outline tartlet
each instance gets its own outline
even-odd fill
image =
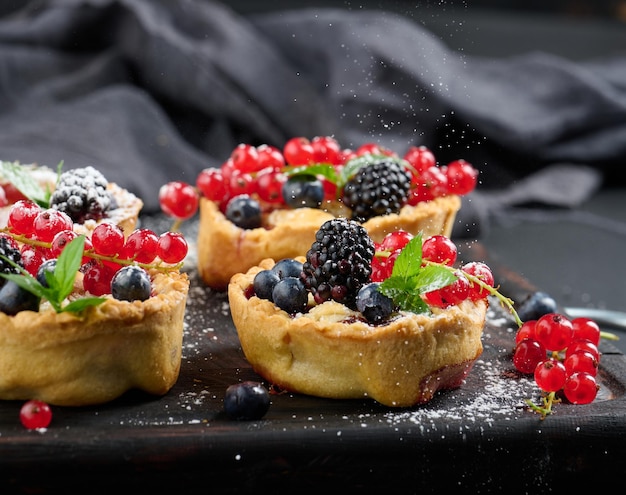
[[[488,304],[487,300],[466,301],[445,309],[433,309],[432,315],[403,312],[389,321],[379,325],[368,324],[357,313],[334,301],[327,301],[306,312],[292,316],[275,306],[271,301],[257,297],[251,289],[255,274],[274,265],[274,260],[266,259],[246,272],[233,276],[228,288],[228,294],[231,313],[245,357],[256,372],[274,386],[288,391],[326,398],[343,399],[371,398],[384,405],[392,407],[406,407],[425,403],[431,400],[437,390],[459,388],[482,351],[482,336]]]
[[[87,308],[80,314],[67,312],[57,313],[51,308],[38,311],[22,311],[13,316],[0,313],[0,400],[21,400],[38,399],[54,405],[71,406],[86,406],[111,401],[130,389],[138,389],[154,395],[164,395],[177,381],[180,369],[184,316],[189,285],[186,273],[172,272],[168,273],[153,273],[153,296],[144,301],[123,301],[109,298],[100,305]]]
[[[10,201],[2,209],[0,223],[1,278],[2,310],[0,316],[0,400],[23,400],[38,399],[53,405],[68,406],[84,406],[108,402],[135,388],[156,396],[166,394],[177,380],[180,368],[185,309],[189,288],[188,275],[180,271],[186,250],[186,240],[172,248],[172,233],[159,235],[146,229],[136,229],[143,200],[116,184],[109,182],[93,167],[76,170],[59,181],[59,174],[45,167],[10,165],[8,173],[16,184],[5,176],[3,184],[23,186],[12,191]],[[34,228],[18,223],[35,203],[42,213],[49,214],[54,191],[60,191],[55,206],[61,207],[75,197],[91,198],[90,207],[100,210],[75,209],[76,217],[72,217],[54,234],[53,241],[40,238]],[[104,254],[85,240],[71,255],[65,251],[77,234],[90,238],[97,226],[105,222],[115,224],[122,230],[112,229],[119,242],[114,253]],[[112,283],[114,276],[129,265],[141,272],[140,276],[126,276],[125,282]],[[52,293],[42,293],[51,281],[41,270],[47,262],[54,262]],[[161,239],[168,242],[176,256],[165,256],[158,246]],[[154,257],[134,260],[152,250]],[[141,243],[153,238],[153,248]],[[32,277],[29,286],[23,277]],[[157,253],[170,260],[165,263]],[[15,223],[7,224],[9,217]],[[67,233],[69,225],[74,232]]]

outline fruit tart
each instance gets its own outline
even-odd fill
[[[410,148],[402,158],[392,151],[370,144],[365,144],[354,151],[341,148],[333,137],[317,137],[312,140],[300,137],[291,139],[281,151],[269,145],[254,146],[242,144],[235,148],[226,162],[218,169],[206,169],[199,174],[196,185],[200,195],[200,222],[197,247],[199,273],[206,285],[223,290],[234,273],[244,272],[265,258],[278,259],[303,255],[314,240],[315,233],[322,223],[333,218],[348,218],[362,223],[373,240],[380,242],[386,234],[398,230],[427,236],[437,234],[450,236],[461,202],[460,197],[474,189],[478,172],[465,160],[457,160],[445,166],[437,166],[433,153],[423,146]]]
[[[328,398],[351,399],[367,397],[389,407],[406,407],[426,403],[440,390],[459,388],[483,349],[481,339],[489,303],[488,296],[495,293],[493,276],[487,264],[472,262],[456,267],[456,246],[448,237],[438,234],[426,238],[403,231],[393,231],[379,243],[372,240],[363,226],[354,220],[335,218],[322,223],[306,256],[279,260],[266,259],[246,272],[234,275],[227,289],[231,313],[244,353],[252,368],[276,389]]]
[[[30,200],[43,207],[56,209],[65,213],[74,221],[76,231],[89,235],[96,225],[104,221],[117,224],[128,234],[134,230],[138,222],[138,216],[144,205],[140,198],[113,182],[109,182],[101,172],[92,166],[78,168],[61,171],[61,165],[57,172],[48,167],[31,164],[21,164],[17,162],[0,162],[0,227],[6,227],[10,207],[18,201]]]
[[[100,219],[87,227],[74,221],[62,208],[43,207],[30,200],[19,200],[9,207],[6,226],[0,230],[0,400],[40,400],[54,405],[81,406],[108,402],[135,388],[156,395],[166,394],[176,381],[180,370],[184,315],[189,287],[188,276],[180,270],[188,249],[186,239],[177,232],[156,233],[148,229],[136,229],[129,233],[117,223]]]

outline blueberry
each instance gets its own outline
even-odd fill
[[[39,310],[40,297],[24,289],[12,280],[7,280],[0,289],[0,311],[8,315],[14,315],[22,311],[28,310],[35,311]]]
[[[135,265],[129,265],[122,268],[116,272],[111,281],[111,293],[114,298],[120,300],[132,301],[136,300],[143,301],[149,298],[152,290],[150,277],[144,269]]]
[[[225,215],[232,223],[243,229],[251,229],[261,227],[262,223],[261,208],[259,202],[247,195],[242,194],[232,198],[226,206]]]
[[[49,259],[42,263],[39,268],[36,274],[36,278],[39,283],[44,287],[48,287],[48,282],[46,277],[46,273],[50,272],[50,273],[54,272],[57,263],[57,259]]]
[[[293,277],[286,277],[278,282],[275,286],[272,293],[272,299],[275,305],[289,314],[294,314],[305,311],[308,303],[308,292],[300,279]]]
[[[279,275],[272,270],[268,269],[269,270],[262,270],[256,274],[253,280],[253,286],[256,296],[262,299],[266,299],[272,301],[272,293],[275,286],[279,281],[280,279]]]
[[[279,261],[272,267],[272,271],[278,275],[280,279],[288,277],[292,277],[299,278],[302,271],[303,263],[297,260],[290,258],[286,258]]]
[[[268,411],[270,404],[270,399],[268,390],[260,383],[252,381],[245,381],[240,383],[228,386],[224,398],[224,409],[229,418],[237,420],[257,420],[262,418]]]
[[[525,300],[522,301],[517,311],[519,318],[523,321],[535,320],[546,314],[550,313],[557,312],[558,308],[556,301],[548,294],[544,292],[538,291],[528,296]]]
[[[308,207],[313,208],[319,208],[323,201],[325,192],[322,182],[314,176],[310,175],[296,175],[288,179],[282,186],[282,193],[284,201],[289,207],[294,208]]]
[[[362,313],[369,323],[379,323],[387,318],[393,312],[394,308],[393,300],[380,292],[379,289],[380,283],[374,282],[362,286],[357,295],[356,302],[357,310]]]

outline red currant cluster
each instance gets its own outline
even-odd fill
[[[444,308],[458,304],[467,299],[475,301],[486,298],[490,293],[488,287],[494,287],[494,278],[490,268],[483,262],[469,262],[454,270],[457,279],[451,284],[436,290],[424,293],[422,297],[429,306]],[[402,250],[414,236],[403,230],[388,233],[380,243],[375,243],[376,253],[372,262],[372,281],[380,282],[390,277],[396,260]],[[425,239],[422,244],[422,265],[435,264],[446,266],[452,268],[457,260],[457,247],[451,239],[443,235],[434,235]]]
[[[179,268],[178,264],[183,261],[188,251],[188,245],[183,235],[177,232],[166,232],[160,235],[148,229],[137,229],[125,237],[124,231],[116,224],[104,222],[98,224],[85,240],[83,263],[82,268],[84,289],[97,297],[111,292],[111,281],[116,272],[125,265],[135,264],[148,268],[168,270]],[[6,227],[1,235],[7,236],[15,249],[19,249],[23,266],[26,271],[35,277],[40,267],[45,261],[58,258],[65,246],[79,235],[74,229],[74,223],[68,215],[53,208],[43,208],[31,200],[20,200],[11,206]]]
[[[208,168],[201,171],[197,177],[195,187],[179,180],[163,185],[159,194],[162,211],[173,218],[184,220],[191,217],[198,210],[198,194],[217,203],[224,212],[229,200],[237,196],[246,195],[258,198],[266,210],[286,207],[282,192],[282,188],[288,177],[286,170],[290,167],[326,164],[334,167],[337,173],[351,159],[366,155],[380,155],[400,158],[395,152],[373,143],[367,143],[354,150],[341,148],[337,140],[329,136],[318,136],[310,140],[304,137],[294,137],[287,142],[282,150],[270,145],[253,146],[249,144],[239,144],[220,168]],[[478,172],[469,162],[459,159],[438,167],[434,154],[424,146],[411,146],[402,158],[408,163],[407,168],[411,174],[411,189],[407,204],[413,205],[439,197],[453,194],[464,195],[476,188]],[[337,199],[337,184],[325,176],[321,176],[326,201]]]
[[[513,355],[513,364],[518,371],[525,374],[532,374],[537,385],[545,394],[543,408],[528,404],[544,416],[550,413],[552,401],[556,400],[556,394],[562,394],[571,404],[589,404],[596,398],[599,387],[596,381],[596,376],[600,359],[598,348],[601,332],[597,323],[590,319],[581,317],[570,320],[560,313],[548,313],[535,320],[527,320],[517,331],[515,349]]]

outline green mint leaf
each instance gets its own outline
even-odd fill
[[[108,299],[104,297],[85,297],[76,299],[65,306],[60,311],[67,312],[72,312],[77,313],[83,310],[88,307],[92,306],[96,306],[102,303]]]
[[[394,264],[392,272],[392,277],[397,277],[407,279],[414,277],[420,272],[422,260],[422,236],[420,232],[412,238],[403,249]]]
[[[391,298],[400,309],[417,313],[426,313],[430,311],[428,305],[421,299],[421,294],[442,288],[454,282],[456,278],[452,268],[440,265],[422,265],[422,235],[418,234],[404,247],[394,264],[391,276],[382,282],[379,289],[384,295]]]
[[[12,162],[0,161],[0,175],[2,176],[12,184],[25,196],[44,208],[48,208],[51,191],[44,189],[32,176],[28,171],[28,168],[16,162]]]
[[[5,279],[12,280],[22,288],[48,301],[56,312],[80,312],[86,307],[98,305],[107,299],[102,297],[86,297],[77,299],[63,306],[63,302],[73,291],[75,278],[81,265],[85,240],[85,235],[80,235],[67,244],[59,256],[54,270],[45,273],[48,287],[43,286],[38,280],[20,266],[1,254],[1,258],[15,267],[19,268],[22,274],[0,274]]]
[[[420,292],[416,291],[407,290],[407,286],[411,285],[406,279],[399,277],[390,277],[383,282],[379,288],[382,293],[393,300],[395,305],[405,311],[410,311],[419,314],[426,314],[430,313],[430,309],[420,296]]]
[[[457,278],[451,268],[447,268],[443,266],[431,265],[425,265],[420,271],[412,280],[414,284],[414,290],[416,290],[421,294],[442,288],[443,287],[452,284]]]
[[[55,268],[51,274],[57,283],[49,284],[55,287],[58,293],[59,302],[65,299],[73,290],[75,277],[81,265],[85,240],[85,235],[80,235],[67,244],[63,249],[57,260]]]
[[[292,167],[287,167],[283,170],[285,174],[290,177],[300,175],[322,176],[332,182],[336,182],[337,178],[337,174],[334,166],[327,163],[319,163],[315,164]]]

